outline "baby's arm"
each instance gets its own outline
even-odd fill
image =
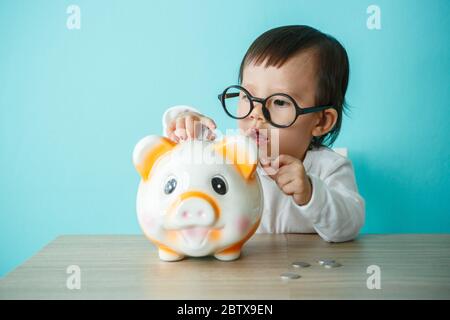
[[[291,197],[289,204],[287,208],[295,224],[295,214],[301,215],[310,220],[316,231],[324,240],[331,242],[341,242],[355,239],[364,223],[365,217],[365,205],[364,200],[359,194],[357,188],[352,165],[348,159],[340,158],[320,177],[308,174],[312,185],[312,196],[309,202],[305,205],[301,206],[297,205]]]
[[[206,138],[212,140],[216,137],[213,132],[216,127],[215,122],[210,118],[203,115],[197,110],[194,108],[189,106],[179,105],[167,109],[163,115],[162,121],[164,134],[171,139],[175,141],[197,138],[204,135],[205,130],[207,130]]]

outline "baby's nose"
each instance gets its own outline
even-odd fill
[[[249,117],[253,120],[257,120],[265,121],[265,119],[262,111],[262,107],[261,105],[257,103],[251,113]]]

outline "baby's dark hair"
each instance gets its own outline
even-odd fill
[[[248,64],[253,63],[258,66],[266,60],[265,67],[272,66],[280,67],[290,58],[302,51],[309,49],[316,49],[318,61],[316,63],[318,81],[318,86],[315,101],[315,105],[331,105],[336,109],[338,116],[336,123],[332,130],[323,136],[313,137],[310,147],[331,146],[338,136],[341,128],[343,114],[347,109],[345,98],[349,77],[349,63],[347,53],[345,49],[335,38],[309,26],[299,25],[294,25],[290,26],[284,26],[272,29],[259,36],[251,45],[247,51],[241,63],[239,74],[239,83],[242,83],[244,69]]]

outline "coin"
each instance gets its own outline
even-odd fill
[[[305,268],[310,267],[310,264],[306,262],[296,261],[297,262],[293,262],[292,265],[293,267],[300,268]]]
[[[330,259],[319,259],[318,262],[320,265],[331,264],[329,263],[334,263],[337,261]]]
[[[340,267],[341,265],[340,263],[336,262],[330,262],[332,263],[327,263],[323,265],[326,268],[333,268]]]
[[[295,273],[289,272],[285,272],[280,275],[281,278],[285,280],[293,279],[297,279],[301,277],[300,275]]]

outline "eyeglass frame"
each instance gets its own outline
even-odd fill
[[[293,98],[287,94],[281,93],[275,93],[265,98],[261,98],[255,97],[250,94],[248,90],[241,86],[237,85],[232,85],[224,89],[222,93],[218,95],[218,99],[220,100],[226,114],[232,118],[240,120],[248,117],[251,113],[255,107],[254,102],[261,103],[262,107],[263,116],[269,123],[275,127],[280,128],[287,128],[293,125],[299,116],[302,115],[321,111],[335,107],[328,105],[323,105],[313,106],[306,108],[301,108]],[[295,118],[290,124],[286,125],[281,125],[277,124],[272,121],[270,116],[270,112],[266,106],[266,101],[275,96],[283,96],[289,99],[293,102],[296,112]],[[234,89],[243,90],[249,99],[250,103],[250,110],[246,115],[242,117],[238,117],[233,115],[227,110],[225,100],[226,99],[225,94],[227,90]],[[240,93],[233,93],[238,95]],[[232,93],[228,93],[228,95]]]

